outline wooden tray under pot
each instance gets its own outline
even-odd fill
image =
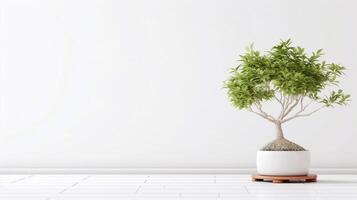
[[[253,174],[252,177],[252,181],[267,181],[275,183],[295,182],[316,182],[317,180],[317,175],[313,174],[309,174],[304,176],[273,176],[265,175]]]

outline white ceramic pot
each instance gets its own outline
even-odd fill
[[[258,174],[265,175],[287,176],[288,175],[307,175],[309,171],[310,163],[310,151],[257,151],[257,170]]]

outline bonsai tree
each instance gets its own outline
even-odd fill
[[[239,65],[231,69],[231,76],[225,82],[225,87],[228,91],[228,95],[233,106],[239,109],[245,109],[261,117],[274,124],[276,128],[276,140],[265,145],[261,150],[272,151],[302,151],[306,149],[284,138],[282,124],[297,118],[310,116],[324,108],[336,105],[345,105],[349,102],[350,95],[345,94],[342,90],[338,88],[338,78],[342,75],[345,68],[338,64],[321,61],[320,58],[323,54],[321,48],[310,55],[305,52],[304,48],[297,46],[292,46],[291,40],[282,41],[269,51],[263,54],[258,51],[253,49],[253,45],[246,49],[246,53],[240,56]],[[276,102],[281,109],[275,116],[265,111],[263,107],[263,102]],[[326,90],[330,85],[332,87],[328,94]]]

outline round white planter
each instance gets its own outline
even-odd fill
[[[287,176],[290,175],[307,175],[309,171],[310,163],[310,151],[257,151],[257,170],[258,174],[265,175]]]

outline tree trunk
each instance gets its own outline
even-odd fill
[[[276,127],[277,139],[283,139],[284,137],[282,128],[281,123],[282,122],[277,122],[275,123]]]

